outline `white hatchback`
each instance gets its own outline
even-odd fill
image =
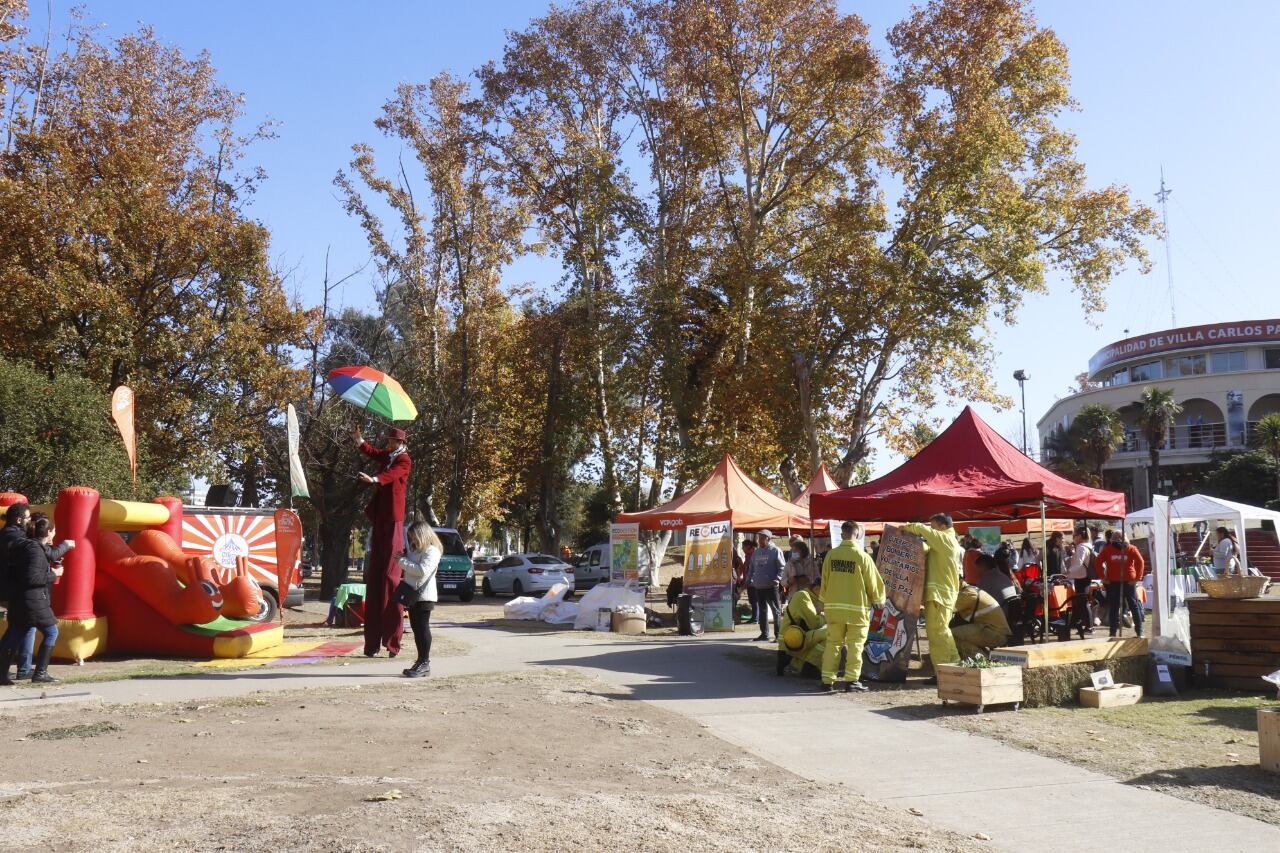
[[[508,556],[485,572],[482,588],[484,595],[492,597],[500,593],[516,596],[547,593],[557,583],[567,584],[571,595],[574,588],[574,568],[558,558],[543,554],[526,553]]]

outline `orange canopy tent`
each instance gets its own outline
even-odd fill
[[[810,496],[815,493],[833,491],[839,487],[827,470],[823,462],[807,486],[793,503],[808,512]]]
[[[620,514],[615,518],[618,523],[636,522],[646,530],[672,530],[714,521],[729,520],[735,530],[769,530],[775,533],[786,530],[806,530],[811,526],[807,512],[758,484],[745,474],[730,455],[726,454],[708,478],[692,490],[660,506],[647,510]]]

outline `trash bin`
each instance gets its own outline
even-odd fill
[[[677,607],[677,620],[678,634],[687,636],[703,634],[704,601],[701,596],[683,592],[678,598]]]

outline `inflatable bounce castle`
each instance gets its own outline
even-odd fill
[[[210,558],[182,551],[183,506],[177,498],[161,497],[150,503],[102,499],[93,488],[73,487],[61,490],[53,507],[32,506],[33,511],[48,511],[54,518],[58,541],[74,540],[77,546],[64,557],[64,573],[53,588],[53,609],[60,622],[55,658],[80,662],[100,654],[129,654],[207,658],[236,658],[280,644],[284,638],[281,624],[255,621],[268,611],[262,590],[249,574],[243,557],[230,569]],[[16,493],[0,493],[0,509],[26,499]]]

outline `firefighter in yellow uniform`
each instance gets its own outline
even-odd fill
[[[955,534],[951,517],[945,514],[937,514],[931,517],[929,524],[911,523],[903,525],[904,530],[923,538],[927,548],[924,602],[925,620],[931,660],[936,672],[937,665],[958,662],[960,658],[950,626],[955,610],[964,552]]]
[[[823,692],[833,692],[837,675],[843,675],[846,691],[869,689],[860,682],[863,651],[869,629],[872,606],[884,606],[885,592],[882,578],[872,558],[854,541],[859,529],[858,523],[845,521],[841,528],[842,542],[826,554],[822,567],[821,594],[828,625],[827,639],[822,661]],[[844,655],[844,666],[839,665]]]
[[[820,578],[811,580],[804,575],[798,575],[793,580],[794,590],[782,614],[778,634],[777,675],[782,676],[789,670],[804,677],[814,677],[819,673],[828,630],[824,616],[818,611],[816,598],[820,584]]]
[[[956,615],[963,623],[951,629],[959,655],[963,659],[986,653],[1007,643],[1011,635],[1011,631],[1000,603],[988,593],[978,587],[966,584],[959,589],[956,606]]]

